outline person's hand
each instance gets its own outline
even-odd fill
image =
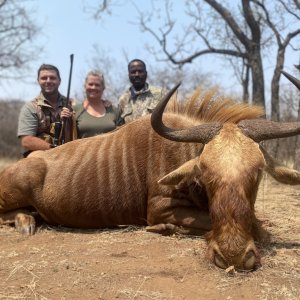
[[[72,113],[68,108],[64,107],[63,108],[60,114],[61,119],[62,118],[68,118],[72,116]]]
[[[104,107],[108,108],[109,107],[113,104],[108,100],[103,100]]]

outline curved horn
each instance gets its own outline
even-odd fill
[[[165,138],[173,141],[182,142],[187,142],[202,143],[204,144],[208,142],[219,132],[223,125],[216,123],[202,124],[191,128],[181,129],[172,129],[167,127],[163,124],[162,117],[165,108],[172,95],[173,95],[180,85],[182,83],[179,83],[168,92],[160,101],[152,113],[151,118],[151,124],[153,129],[161,136]]]
[[[300,134],[300,122],[289,122],[281,123],[273,121],[262,119],[256,119],[254,120],[244,120],[239,122],[238,126],[242,131],[245,135],[249,137],[255,141],[258,142],[265,140],[280,138],[288,137],[298,135]],[[300,81],[291,75],[283,71],[280,72],[289,80],[300,90]]]
[[[282,123],[268,120],[264,119],[254,119],[252,120],[244,120],[238,123],[238,126],[242,131],[245,135],[257,142],[265,140],[288,137],[298,135],[300,134],[300,122],[286,122]]]
[[[290,81],[300,90],[300,81],[291,75],[285,72],[286,71],[281,71],[282,74]]]

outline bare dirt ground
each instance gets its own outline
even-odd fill
[[[116,230],[79,230],[41,225],[34,236],[28,237],[22,236],[11,227],[4,226],[0,228],[0,299],[148,299],[162,300],[167,299],[272,299],[300,299],[300,244],[299,239],[300,227],[299,208],[300,186],[295,187],[280,185],[269,178],[264,178],[259,193],[256,208],[258,217],[264,220],[264,226],[272,235],[271,242],[260,249],[262,256],[262,267],[255,272],[230,274],[209,263],[206,258],[206,242],[200,237],[171,236],[167,237],[145,232],[144,228],[127,227]]]

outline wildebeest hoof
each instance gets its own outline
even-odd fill
[[[33,235],[35,232],[36,225],[35,220],[33,216],[22,213],[18,213],[15,217],[15,224],[16,230],[20,233],[24,235]]]
[[[157,224],[152,226],[148,226],[146,227],[146,231],[151,232],[158,233],[164,235],[169,235],[173,234],[177,231],[178,227],[177,226],[173,224],[168,223],[166,224]]]

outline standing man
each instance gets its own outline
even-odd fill
[[[119,105],[121,116],[126,123],[130,122],[138,118],[147,114],[151,113],[165,92],[159,87],[151,86],[146,82],[147,76],[146,64],[142,60],[138,59],[134,59],[128,63],[128,73],[129,79],[132,85],[130,87],[119,99]]]
[[[73,139],[72,109],[70,104],[66,105],[67,99],[58,92],[61,81],[60,74],[58,68],[49,64],[42,64],[38,70],[37,79],[41,89],[40,94],[33,100],[25,104],[22,108],[19,116],[18,129],[17,135],[20,140],[21,145],[24,149],[25,147],[24,158],[31,152],[37,150],[47,150],[56,146],[54,143],[54,136],[55,122],[61,122],[63,119],[64,135],[64,140],[67,142]]]

